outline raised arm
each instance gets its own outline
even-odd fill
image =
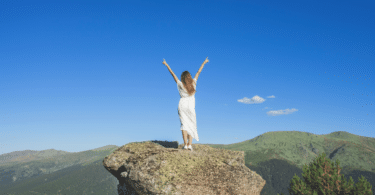
[[[169,66],[166,62],[164,58],[163,61],[164,59],[163,63],[168,69],[173,77],[176,83],[177,83],[178,79],[177,77],[173,72]]]
[[[207,62],[209,62],[208,58],[207,60],[208,56],[202,64],[200,68],[196,74],[195,77],[196,81],[198,79],[199,75],[201,72],[204,66]]]

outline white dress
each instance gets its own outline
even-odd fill
[[[184,130],[195,139],[199,142],[199,139],[197,131],[196,114],[195,109],[195,94],[194,94],[190,96],[180,80],[178,80],[177,83],[177,87],[179,91],[180,97],[180,99],[178,107],[178,113],[180,118],[181,126],[181,130]],[[197,81],[194,77],[195,85],[193,82],[194,89],[196,89],[196,83]]]

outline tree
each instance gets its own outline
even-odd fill
[[[348,184],[345,177],[344,179],[344,175],[340,175],[341,168],[339,166],[339,159],[336,160],[336,166],[330,160],[325,158],[325,153],[323,153],[315,159],[309,166],[305,164],[303,167],[303,174],[304,182],[295,174],[293,178],[290,183],[289,193],[292,195],[372,195],[371,185],[362,175],[360,179],[359,177],[359,182],[354,186],[354,182],[351,176],[349,180]]]

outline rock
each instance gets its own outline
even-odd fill
[[[178,141],[171,141],[173,142],[165,141],[161,141],[155,140],[150,142],[156,143],[163,146],[163,147],[168,148],[173,148],[177,149],[178,147]]]
[[[226,194],[259,195],[266,182],[262,177],[244,165],[244,151],[235,151],[213,148],[209,146],[198,144],[193,144],[193,151],[183,149],[183,144],[179,145],[177,149],[173,148],[166,148],[156,143],[148,141],[143,143],[136,142],[127,144],[117,149],[103,160],[103,166],[113,175],[119,180],[119,194],[169,194],[180,195],[184,194],[188,195],[211,194]]]

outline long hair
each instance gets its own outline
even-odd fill
[[[184,71],[181,75],[181,81],[183,84],[189,95],[190,96],[194,94],[195,94],[196,90],[194,88],[193,83],[195,84],[194,80],[192,79],[191,75],[188,71]]]

